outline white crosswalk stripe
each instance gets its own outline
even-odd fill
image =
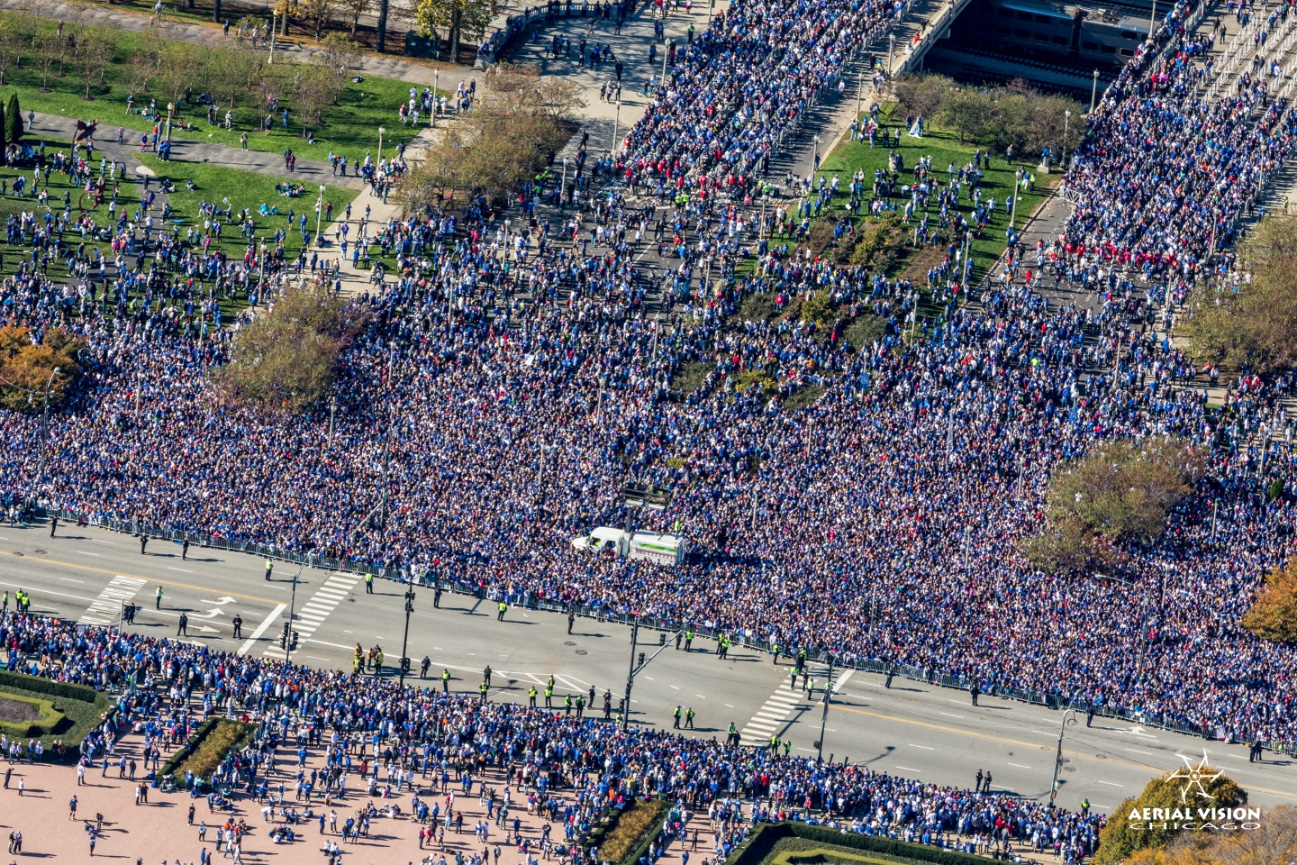
[[[117,624],[121,615],[123,604],[131,600],[145,584],[144,580],[117,575],[107,585],[79,620],[78,624],[107,626]]]
[[[300,641],[308,638],[316,632],[339,603],[362,578],[336,574],[325,581],[312,595],[310,599],[297,610],[293,628],[297,633]],[[264,656],[282,660],[286,653],[280,648],[277,638],[275,643],[263,652]]]
[[[771,738],[787,728],[792,721],[794,713],[800,708],[812,705],[801,696],[803,692],[793,692],[789,690],[781,689],[770,696],[739,733],[743,744],[758,745],[768,744]],[[833,687],[835,693],[841,690],[854,671],[848,670],[841,674],[836,680]]]

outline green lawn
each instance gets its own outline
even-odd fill
[[[50,171],[48,205],[43,205],[33,192],[45,187],[44,174],[39,187],[31,187],[32,167],[0,166],[0,180],[4,181],[7,191],[0,199],[0,221],[23,212],[34,212],[42,223],[47,214],[55,218],[64,211],[64,194],[68,198],[73,220],[79,219],[82,205],[90,207],[90,202],[83,198],[81,189],[68,183],[67,174]],[[62,234],[62,246],[74,248],[85,242],[87,255],[96,248],[111,260],[112,256],[110,244],[98,241],[88,234],[83,238],[80,231],[69,229]],[[29,258],[30,244],[14,246],[4,243],[4,261],[0,275],[13,275],[21,261]],[[117,189],[118,213],[124,208],[129,215],[137,211],[140,203],[137,186],[132,182],[119,182]],[[70,144],[56,139],[27,136],[23,142],[36,147],[44,142],[46,162],[51,162],[56,153],[69,153]],[[92,216],[99,225],[108,225],[108,213],[113,187],[110,183],[105,203],[92,210]],[[67,275],[61,260],[51,262],[49,272],[52,277],[63,279]],[[24,176],[29,185],[21,197],[13,192],[14,180],[20,175]]]
[[[1007,241],[1005,232],[1009,224],[1009,210],[1003,204],[1013,191],[1015,168],[1023,167],[1035,174],[1036,165],[1027,163],[1009,164],[1000,154],[992,158],[990,169],[984,169],[981,184],[983,201],[993,197],[997,205],[988,226],[973,243],[973,283],[977,281],[1002,253]],[[864,201],[867,205],[875,169],[887,169],[889,148],[879,144],[871,148],[868,140],[852,142],[846,139],[823,161],[821,173],[829,181],[839,175],[841,192],[832,198],[820,216],[833,222],[846,215],[845,206],[851,199],[848,190],[853,173],[863,170],[866,185]],[[969,162],[978,147],[975,143],[960,144],[957,136],[929,127],[922,138],[910,137],[903,128],[898,152],[904,157],[905,170],[900,173],[900,184],[912,182],[911,168],[926,156],[932,156],[932,169],[944,188],[948,181],[948,167],[952,162],[957,170]],[[926,256],[913,248],[892,271],[903,273],[913,263],[909,277],[924,285],[927,267],[940,262],[944,249],[943,243],[935,254],[930,250]],[[1017,205],[1016,221],[1019,231],[1032,212],[1045,199],[1044,177],[1039,177],[1034,192],[1023,192]],[[892,122],[890,105],[880,112],[880,120],[888,132],[904,124],[904,117]],[[971,218],[974,209],[965,190],[961,190],[958,210]],[[894,196],[892,200],[902,209],[906,200]],[[935,222],[940,208],[933,207],[930,224]],[[918,212],[906,232],[923,214]],[[867,217],[859,217],[855,221],[858,227]]]
[[[283,182],[272,176],[206,164],[173,160],[165,161],[153,154],[143,154],[140,159],[157,174],[158,180],[170,179],[177,188],[168,198],[182,238],[190,228],[200,231],[205,220],[200,207],[205,202],[222,210],[222,235],[215,245],[232,258],[243,258],[249,239],[239,231],[239,213],[245,209],[251,213],[254,225],[253,242],[267,241],[268,247],[275,242],[275,233],[285,231],[278,242],[284,247],[287,260],[293,261],[302,248],[300,215],[307,214],[307,227],[313,238],[316,230],[315,204],[319,196],[318,185],[308,183],[299,197],[290,197],[277,191],[276,187]],[[334,218],[359,194],[351,189],[325,186],[325,203],[334,205]],[[279,213],[262,216],[259,210],[263,204]],[[186,180],[192,180],[197,188],[192,191],[187,189]],[[322,223],[326,228],[329,223],[327,215]],[[290,209],[293,213],[291,228],[289,222]]]
[[[4,69],[3,99],[16,89],[23,111],[33,110],[72,118],[99,119],[101,136],[115,135],[117,127],[150,133],[156,122],[165,121],[167,102],[178,99],[173,136],[239,147],[240,133],[248,132],[250,149],[278,153],[290,147],[302,157],[324,160],[330,151],[344,154],[355,166],[367,151],[377,154],[379,126],[385,127],[384,152],[390,154],[398,143],[408,143],[419,130],[401,124],[396,111],[408,97],[409,84],[397,80],[367,76],[359,85],[348,79],[336,103],[325,109],[312,146],[307,144],[294,107],[294,87],[301,64],[277,63],[269,67],[262,56],[231,48],[213,48],[159,39],[150,33],[140,34],[90,26],[80,37],[84,43],[106,42],[112,46],[112,61],[103,72],[103,82],[91,85],[91,100],[85,100],[87,73],[78,63],[76,50],[67,51],[62,63],[52,62],[47,70],[37,50],[23,56],[21,64]],[[9,13],[0,14],[0,26],[19,29],[38,46],[53,37],[55,22]],[[281,108],[274,113],[274,128],[269,135],[259,130],[267,95],[278,95]],[[218,125],[209,125],[200,96],[209,90],[219,109]],[[233,128],[227,131],[220,122],[232,104]],[[159,118],[145,116],[152,99],[157,101]],[[282,106],[290,109],[288,130],[283,129]],[[127,97],[135,93],[134,110],[127,112]],[[193,130],[181,129],[179,123],[192,122]],[[128,133],[128,140],[138,143],[140,135]],[[144,61],[149,57],[159,58],[151,65]],[[192,100],[183,98],[188,87]]]
[[[79,745],[88,733],[100,724],[111,706],[106,696],[85,686],[63,684],[47,679],[9,671],[0,672],[0,693],[16,700],[31,701],[38,705],[48,705],[57,716],[48,727],[37,722],[31,724],[20,734],[19,739],[38,738],[46,747],[46,760],[54,761],[56,756],[50,749],[60,742],[67,746],[69,757],[74,759]],[[16,735],[14,730],[6,729],[10,736]]]

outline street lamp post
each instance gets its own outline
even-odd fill
[[[1010,230],[1016,230],[1016,208],[1022,185],[1021,181],[1023,168],[1015,169],[1015,186],[1011,206],[1011,211]]]
[[[435,127],[436,121],[440,106],[440,99],[438,93],[439,69],[435,69],[434,74],[433,103],[431,115],[431,126]]]
[[[1097,94],[1097,88],[1100,72],[1096,67],[1093,71],[1092,95],[1090,107],[1090,112],[1092,115],[1095,109]]]
[[[272,8],[272,26],[270,32],[270,43],[268,65],[273,65],[273,64],[276,30],[276,13]]]
[[[61,371],[61,367],[55,367],[50,373],[44,393],[44,399],[42,413],[41,436],[41,442],[39,458],[38,483],[43,481],[45,468],[49,397],[54,377]]]
[[[1065,123],[1064,134],[1062,144],[1062,157],[1060,161],[1060,168],[1066,173],[1066,150],[1071,113],[1069,109],[1065,109]]]
[[[172,118],[175,106],[174,102],[168,102],[167,107],[168,112],[165,139],[169,144],[170,140],[172,123]]]
[[[295,617],[295,595],[298,582],[301,572],[301,565],[293,577],[290,599],[289,616],[285,626],[283,645],[286,663],[291,663],[291,653],[293,649],[293,639],[294,635],[293,624]]]
[[[621,101],[619,97],[616,103],[616,107],[614,125],[612,139],[610,147],[610,152],[615,156],[618,149],[619,118],[621,105]]]
[[[634,619],[632,627],[630,660],[621,720],[621,725],[624,732],[627,728],[630,712],[632,688],[634,679],[639,620],[638,613],[634,613]]]
[[[829,652],[829,666],[824,698],[819,739],[816,743],[817,753],[817,760],[823,761],[823,746],[826,729],[827,718],[833,690],[833,676],[836,657],[834,653]]]
[[[1149,40],[1151,43],[1155,37],[1156,1],[1156,0],[1153,0],[1152,4],[1150,17]]]
[[[324,195],[327,188],[322,183],[319,187],[319,198],[317,202],[317,229],[315,242],[316,248],[322,248],[322,238],[321,234],[322,224],[322,219],[324,208]]]
[[[260,243],[258,286],[258,291],[264,294],[265,268],[266,245],[263,239]]]
[[[893,58],[895,43],[895,35],[890,33],[889,38],[888,72],[888,77],[891,78],[893,73]]]
[[[1058,780],[1063,761],[1062,754],[1062,745],[1066,727],[1070,724],[1075,724],[1076,720],[1073,716],[1076,710],[1070,707],[1065,712],[1060,725],[1060,730],[1057,742],[1056,754],[1050,793],[1050,804],[1054,803],[1058,790]]]
[[[411,580],[407,582],[407,589],[404,596],[405,624],[403,639],[401,659],[399,666],[399,684],[403,687],[406,672],[410,665],[407,654],[408,648],[408,638],[411,614],[413,614],[415,595],[412,575]]]
[[[856,114],[858,120],[862,114],[862,108],[863,86],[864,77],[862,73],[858,79]]]
[[[378,131],[379,135],[378,144],[378,153],[377,162],[382,162],[383,139],[385,132],[385,127],[380,125]]]
[[[332,444],[334,432],[334,424],[336,408],[336,399],[331,396],[329,405],[330,409],[329,432],[329,443]]]
[[[560,190],[559,205],[560,212],[564,206],[564,200],[566,188],[566,178],[569,161],[569,157],[564,156],[563,161],[563,170]]]

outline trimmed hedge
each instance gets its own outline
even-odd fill
[[[988,859],[984,857],[876,836],[870,836],[796,822],[761,825],[751,838],[731,855],[724,865],[759,865],[766,860],[780,840],[796,837],[834,846],[878,853],[935,865],[986,865]]]
[[[7,671],[0,671],[0,686],[7,686],[26,691],[52,695],[91,704],[95,703],[101,696],[99,692],[87,686],[60,682],[45,678]]]
[[[647,853],[650,846],[661,834],[664,829],[672,811],[672,807],[668,804],[661,813],[660,817],[656,819],[653,826],[641,836],[641,840],[622,861],[621,865],[635,865]]]
[[[64,714],[54,706],[53,701],[32,696],[0,692],[0,698],[35,706],[40,715],[37,719],[22,721],[0,721],[0,731],[22,738],[33,738],[54,733],[71,725],[71,722],[67,722]]]
[[[242,728],[238,736],[224,752],[221,756],[244,745],[254,734],[259,725],[231,720],[223,717],[214,716],[202,722],[188,741],[165,762],[158,774],[159,779],[174,774],[192,756],[198,751],[206,738],[220,725],[234,725]]]
[[[38,738],[45,747],[45,759],[54,762],[73,760],[79,758],[79,747],[86,735],[112,717],[116,708],[105,695],[89,687],[57,682],[45,678],[10,672],[0,671],[0,692],[12,696],[50,702],[64,717],[51,728],[41,727],[40,734],[32,727],[20,738]],[[64,755],[59,756],[55,746],[60,741],[65,748]]]

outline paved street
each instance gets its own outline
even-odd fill
[[[277,639],[292,603],[301,640],[294,661],[349,670],[354,645],[383,647],[389,675],[399,660],[404,623],[399,586],[379,581],[369,596],[360,576],[305,570],[293,594],[291,569],[279,562],[267,583],[261,558],[192,547],[182,562],[180,545],[153,540],[141,557],[138,539],[100,529],[62,525],[52,540],[46,523],[27,528],[0,525],[0,591],[27,590],[36,613],[113,624],[123,599],[141,606],[131,631],[174,638],[181,612],[189,616],[188,640],[222,649],[282,658]],[[1044,708],[982,697],[974,708],[965,693],[898,678],[888,691],[878,675],[837,671],[838,693],[827,720],[824,752],[883,771],[917,776],[935,783],[968,786],[979,769],[991,771],[995,788],[1034,798],[1047,798],[1061,714]],[[532,686],[542,695],[549,675],[556,677],[554,706],[561,709],[565,695],[596,689],[598,710],[605,688],[621,698],[631,657],[627,626],[578,618],[569,636],[566,616],[512,608],[500,624],[494,602],[445,593],[440,610],[432,607],[432,592],[420,589],[410,624],[410,657],[430,657],[435,686],[443,666],[453,674],[452,688],[476,692],[485,666],[492,666],[492,699],[524,702]],[[723,736],[731,721],[751,744],[779,735],[801,753],[813,753],[823,707],[789,688],[790,662],[772,663],[768,655],[734,649],[726,662],[715,657],[713,642],[699,640],[688,654],[669,645],[636,679],[631,707],[634,723],[670,726],[676,705],[696,711],[695,736]],[[1087,730],[1083,717],[1067,730],[1059,803],[1074,808],[1086,797],[1098,808],[1110,809],[1153,776],[1182,765],[1176,754],[1199,755],[1205,744],[1213,764],[1224,768],[1252,793],[1255,804],[1297,803],[1296,768],[1287,760],[1248,765],[1245,748],[1099,719]],[[640,650],[650,655],[658,649],[658,633],[642,628]],[[243,638],[232,639],[231,622],[236,612],[243,620]],[[163,588],[162,609],[154,609],[157,587]],[[816,667],[811,673],[822,683],[826,672]]]

